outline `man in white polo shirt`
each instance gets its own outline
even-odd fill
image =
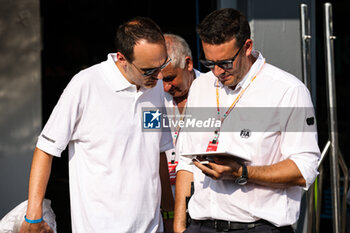
[[[176,149],[180,155],[180,160],[177,169],[176,195],[174,228],[176,232],[188,232],[192,233],[211,232],[294,232],[291,226],[298,220],[302,188],[307,189],[313,182],[317,175],[317,166],[320,153],[317,143],[317,135],[313,107],[309,93],[305,85],[292,75],[267,63],[261,54],[253,49],[253,42],[250,38],[250,30],[248,22],[243,14],[233,9],[220,9],[209,14],[197,28],[201,40],[205,56],[201,63],[209,68],[216,77],[206,74],[192,83],[187,104],[187,113],[197,107],[209,107],[206,111],[213,112],[212,117],[222,123],[212,131],[202,132],[182,131],[178,140]],[[239,162],[232,158],[217,156],[203,164],[189,157],[181,156],[185,154],[226,151],[247,158],[250,162]],[[190,194],[189,183],[194,178],[194,193],[189,202],[189,213],[192,219],[190,226],[186,230],[185,219],[185,197]]]
[[[188,94],[191,85],[194,79],[200,76],[202,74],[197,70],[193,66],[192,54],[188,44],[182,37],[174,34],[164,34],[168,55],[172,62],[162,71],[163,77],[163,83],[165,94],[165,106],[167,109],[167,113],[169,117],[169,121],[176,123],[183,119],[185,113]],[[178,162],[178,156],[175,152],[175,148],[166,151],[168,162],[170,178],[174,193],[176,173],[175,169]],[[170,124],[174,145],[175,146],[178,135],[181,131],[181,127]]]
[[[199,71],[193,68],[192,54],[188,44],[182,37],[174,34],[164,34],[168,55],[172,62],[162,71],[163,77],[163,83],[165,94],[165,105],[167,114],[170,122],[174,122],[170,126],[174,145],[175,147],[178,136],[181,131],[181,127],[177,123],[182,120],[186,111],[186,104],[189,90],[193,80],[201,75]],[[174,148],[173,149],[166,151],[170,178],[173,193],[175,196],[176,166],[177,166],[179,157]],[[173,209],[162,217],[173,219],[174,214]]]
[[[142,122],[142,108],[157,108],[164,107],[164,96],[163,87],[161,70],[169,64],[164,38],[160,29],[153,21],[147,18],[137,17],[119,27],[116,39],[117,53],[108,55],[108,60],[79,72],[69,83],[52,113],[40,136],[34,153],[29,185],[28,210],[20,232],[38,232],[46,225],[42,220],[42,203],[50,173],[51,164],[53,156],[59,157],[69,143],[69,172],[72,226],[72,231],[76,233],[119,232],[157,232],[163,230],[160,210],[161,200],[161,180],[163,190],[168,184],[168,194],[171,194],[165,154],[161,153],[172,148],[171,132],[144,132]],[[166,203],[162,200],[162,204],[167,208]]]

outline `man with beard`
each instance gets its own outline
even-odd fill
[[[303,83],[292,75],[266,62],[261,53],[254,51],[248,22],[243,14],[233,9],[220,9],[209,14],[197,28],[203,47],[204,55],[201,61],[216,77],[206,74],[193,82],[187,102],[187,108],[204,107],[215,109],[212,116],[220,121],[221,125],[211,132],[182,132],[175,147],[180,155],[177,173],[174,228],[175,232],[199,233],[204,232],[293,232],[291,225],[298,220],[302,188],[308,189],[318,174],[317,167],[320,154],[317,142],[317,131],[314,116],[314,112],[309,92]],[[247,158],[246,162],[229,157],[215,156],[204,164],[190,157],[180,156],[195,153],[216,152],[225,151]],[[190,225],[186,230],[186,197],[190,195],[189,183],[194,179],[194,193],[190,200],[188,210],[192,220]]]

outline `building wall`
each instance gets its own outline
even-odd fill
[[[304,3],[308,4],[312,39],[311,43],[312,47],[311,59],[312,63],[311,92],[316,96],[315,63],[316,58],[315,27],[315,0],[286,0],[282,1],[276,0],[226,0],[218,0],[218,8],[232,7],[242,11],[246,15],[251,27],[251,37],[254,43],[254,48],[262,53],[268,63],[272,64],[294,75],[302,80],[301,42],[300,37],[300,4]]]
[[[40,23],[39,0],[1,0],[0,15],[0,124],[0,219],[8,212],[21,202],[27,199],[29,173],[32,156],[37,137],[41,128],[41,81],[40,48],[41,41],[40,36]]]

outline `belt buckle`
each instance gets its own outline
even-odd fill
[[[218,228],[218,224],[217,220],[214,220],[214,227],[217,232],[222,231]]]
[[[255,223],[251,223],[247,225],[247,228],[250,229],[254,228],[258,225]]]
[[[231,228],[231,223],[229,220],[228,223],[227,229],[223,229],[224,232],[228,232]]]
[[[217,232],[228,232],[231,228],[231,223],[230,221],[226,221],[218,222],[216,219],[214,222],[214,228],[215,228]]]

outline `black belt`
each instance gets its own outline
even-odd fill
[[[263,225],[270,224],[270,223],[264,220],[260,220],[255,222],[248,223],[240,222],[234,222],[219,220],[192,220],[199,223],[203,226],[216,229],[218,231],[240,230],[255,228],[255,227]]]

